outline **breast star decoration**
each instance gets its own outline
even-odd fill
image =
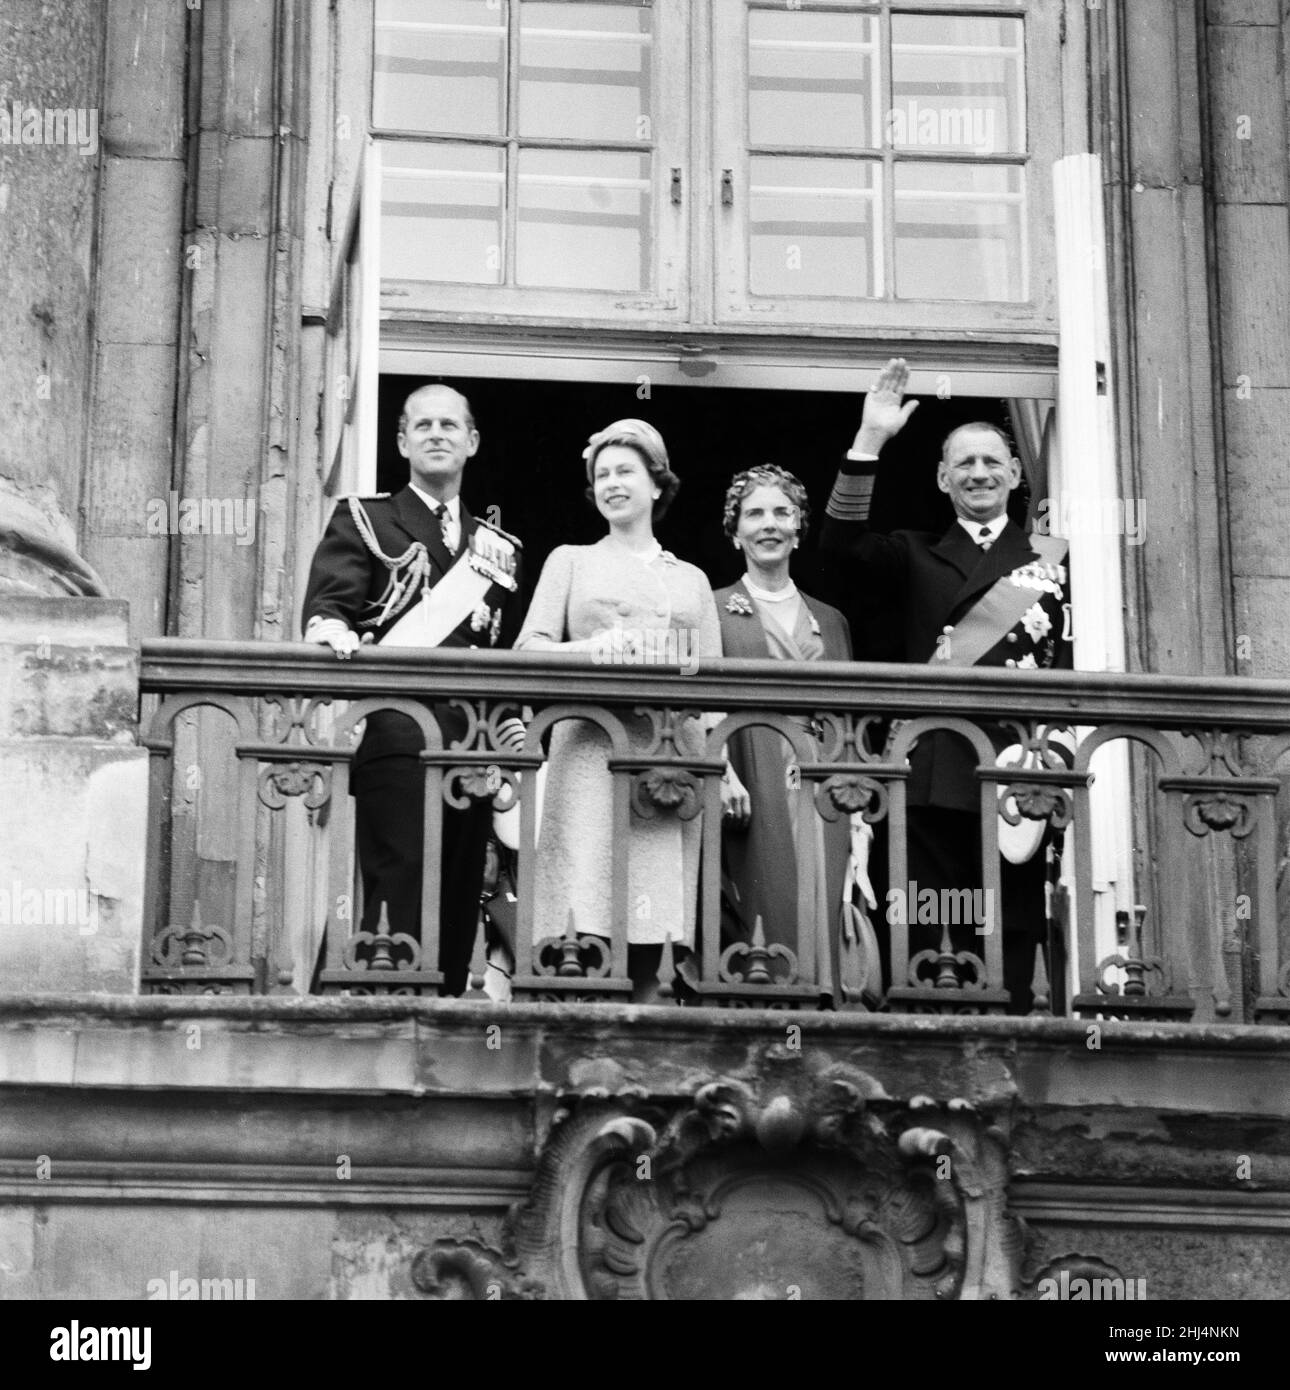
[[[1048,634],[1052,626],[1052,621],[1040,602],[1036,602],[1023,616],[1021,620],[1024,627],[1032,642],[1038,643]]]

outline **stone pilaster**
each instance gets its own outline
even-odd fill
[[[0,633],[0,764],[4,769],[4,795],[0,799],[0,993],[133,993],[137,990],[142,923],[147,800],[147,753],[135,743],[138,694],[137,654],[127,643],[127,603],[117,600],[40,596],[9,591],[4,597],[6,620]]]

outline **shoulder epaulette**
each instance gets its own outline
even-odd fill
[[[361,498],[353,494],[344,499],[361,538],[370,553],[392,570],[401,569],[414,561],[420,561],[425,555],[425,547],[420,541],[413,541],[402,554],[395,556],[387,555],[379,544],[364,505],[368,501],[381,500],[389,494],[371,498]]]
[[[516,536],[505,531],[495,524],[483,518],[476,517],[479,526],[485,527],[493,534],[509,542],[518,549],[522,550],[523,542]]]

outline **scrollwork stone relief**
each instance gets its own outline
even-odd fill
[[[873,1077],[842,1063],[814,1069],[800,1059],[790,1065],[770,1064],[756,1083],[725,1076],[699,1086],[687,1100],[596,1093],[568,1101],[544,1148],[533,1190],[511,1225],[517,1267],[557,1299],[948,1299],[1010,1295],[1015,1260],[1003,1219],[1005,1168],[1003,1143],[964,1102],[942,1106],[924,1096],[902,1105],[891,1100]]]

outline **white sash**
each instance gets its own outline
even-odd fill
[[[380,640],[380,644],[396,647],[436,647],[482,604],[493,581],[488,575],[479,572],[468,562],[472,551],[467,547],[444,577],[431,589],[423,591],[422,597],[396,622]]]

